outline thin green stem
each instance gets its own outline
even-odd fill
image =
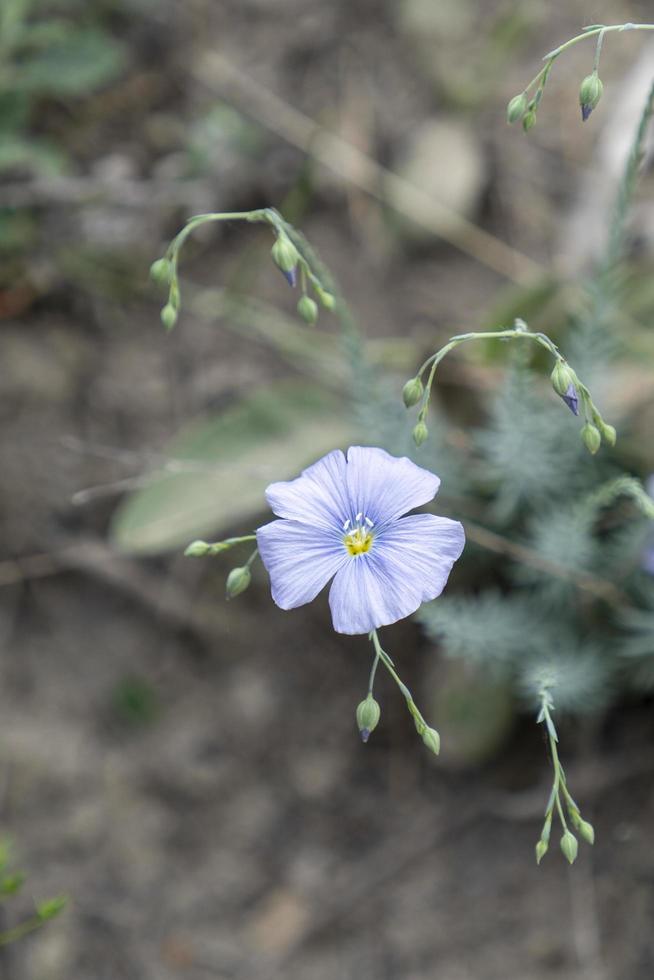
[[[605,30],[601,30],[597,36],[597,41],[593,65],[593,71],[598,74],[601,54],[604,39],[605,35]]]
[[[380,660],[380,655],[377,649],[375,649],[375,655],[371,669],[369,677],[368,688],[368,695],[371,696],[373,691],[374,682],[378,665]]]
[[[250,568],[251,566],[258,556],[259,552],[256,547],[246,562],[245,567]],[[251,537],[256,537],[255,535]]]
[[[37,915],[14,927],[4,932],[0,933],[0,946],[7,945],[15,941],[20,939],[39,928],[43,925],[45,920]]]
[[[627,30],[643,30],[650,31],[654,30],[654,24],[637,24],[628,23],[619,25],[598,25],[570,39],[555,49],[551,51],[543,57],[543,61],[551,61],[573,46],[590,37],[611,32],[621,32]]]

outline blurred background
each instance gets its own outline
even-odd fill
[[[608,36],[602,59],[605,98],[582,127],[577,86],[592,67],[592,41],[557,61],[532,132],[505,126],[505,104],[538,72],[544,54],[591,23],[651,20],[652,3],[522,0],[275,0],[3,0],[0,16],[0,524],[0,816],[30,887],[1,912],[3,929],[30,909],[30,897],[68,892],[70,908],[33,937],[0,949],[1,980],[130,980],[308,978],[645,980],[654,972],[653,725],[654,600],[651,525],[625,504],[609,517],[575,509],[582,495],[623,470],[644,479],[654,470],[653,217],[649,151],[618,252],[611,253],[610,214],[654,71],[654,43],[645,33]],[[625,439],[593,461],[579,444],[578,424],[547,386],[550,363],[503,346],[468,350],[445,360],[427,446],[413,457],[444,479],[436,511],[465,520],[470,545],[439,607],[384,631],[384,643],[444,744],[438,761],[422,747],[393,683],[377,680],[383,720],[365,747],[356,733],[353,710],[365,694],[370,660],[367,640],[334,635],[325,598],[290,614],[274,607],[261,566],[248,593],[225,604],[224,577],[242,558],[184,559],[188,541],[249,532],[267,518],[262,491],[270,480],[292,477],[326,451],[358,440],[413,454],[400,386],[453,333],[509,325],[517,315],[559,342]],[[328,312],[313,329],[297,319],[295,295],[270,261],[270,230],[232,222],[200,229],[181,253],[182,313],[176,331],[166,335],[158,315],[165,299],[147,277],[149,266],[191,213],[269,207],[300,227],[337,278],[365,339],[355,344]],[[550,653],[559,657],[562,750],[570,785],[598,837],[570,870],[555,846],[538,869],[532,857],[552,776],[533,708],[534,671]]]

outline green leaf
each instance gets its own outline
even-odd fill
[[[31,55],[14,67],[13,87],[20,92],[40,93],[48,95],[83,95],[113,80],[122,70],[126,61],[124,46],[105,32],[94,30],[83,30],[78,32],[38,53]]]
[[[58,149],[44,141],[23,138],[6,134],[0,140],[0,173],[17,167],[24,168],[39,176],[55,176],[61,173],[65,166],[65,159]]]
[[[293,478],[301,469],[329,451],[348,444],[354,428],[345,404],[307,383],[285,382],[260,390],[220,416],[197,423],[178,436],[164,452],[170,461],[167,468],[153,474],[151,484],[126,499],[114,514],[110,533],[113,541],[122,551],[141,554],[155,554],[186,546],[191,540],[212,535],[221,528],[239,523],[245,524],[266,507],[264,491],[269,482]]]

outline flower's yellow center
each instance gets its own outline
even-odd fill
[[[357,556],[366,553],[371,549],[374,537],[372,530],[374,525],[372,521],[361,513],[356,516],[355,522],[348,520],[343,524],[343,529],[346,533],[343,539],[344,545],[351,556]]]

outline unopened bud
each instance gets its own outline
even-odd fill
[[[596,426],[591,423],[586,423],[581,430],[581,438],[589,452],[594,455],[599,450],[601,443],[601,435]]]
[[[332,293],[317,287],[316,287],[316,293],[321,304],[326,310],[333,311],[335,307],[335,298]]]
[[[611,447],[615,446],[617,435],[615,428],[611,425],[607,424],[601,419],[597,419],[597,424],[601,434],[602,439]]]
[[[512,98],[508,104],[506,113],[507,121],[510,125],[522,119],[527,109],[528,101],[526,93],[523,92]]]
[[[276,240],[272,247],[271,252],[273,260],[278,267],[282,272],[291,286],[295,286],[296,282],[296,269],[299,257],[297,250],[288,237],[280,235]]]
[[[184,552],[184,556],[191,557],[203,557],[211,552],[211,544],[201,540],[196,540],[188,545]]]
[[[560,396],[575,416],[579,416],[579,400],[577,390],[574,384],[570,383],[565,393]]]
[[[589,844],[594,845],[595,835],[593,826],[588,822],[582,819],[580,819],[577,824],[577,830],[583,840]]]
[[[583,121],[587,120],[593,110],[597,105],[602,95],[603,89],[603,84],[596,71],[594,71],[584,78],[580,86],[579,97]]]
[[[440,737],[438,732],[434,729],[427,726],[421,734],[423,742],[435,755],[438,755],[440,751]]]
[[[419,447],[428,439],[428,430],[424,421],[420,420],[414,428],[412,434],[415,445]]]
[[[527,132],[535,125],[536,121],[536,113],[532,108],[526,112],[522,118],[522,122],[523,130]]]
[[[242,593],[249,587],[251,580],[251,573],[249,567],[245,566],[232,569],[227,577],[226,586],[226,598],[231,599]]]
[[[541,838],[537,843],[535,849],[536,859],[538,865],[546,853],[547,853],[549,845],[547,841]]]
[[[164,257],[163,257],[153,262],[150,268],[150,276],[153,281],[159,284],[166,285],[170,283],[172,269],[170,261]]]
[[[559,396],[564,397],[568,391],[569,386],[574,384],[574,374],[568,366],[565,361],[557,359],[550,377],[553,388]]]
[[[560,847],[565,857],[571,865],[573,864],[577,856],[578,850],[578,842],[575,836],[567,829],[560,840]]]
[[[178,312],[169,302],[161,311],[161,320],[164,326],[168,331],[172,330],[176,323],[178,318]]]
[[[420,377],[416,376],[405,383],[402,395],[405,406],[408,408],[415,406],[422,398],[424,391],[424,387]]]
[[[369,694],[366,699],[360,702],[356,710],[356,720],[358,729],[363,743],[367,742],[372,731],[376,728],[380,718],[381,710],[377,701]]]
[[[298,313],[303,320],[310,325],[314,325],[316,323],[318,316],[318,308],[316,302],[307,295],[303,295],[298,302],[297,307]]]

